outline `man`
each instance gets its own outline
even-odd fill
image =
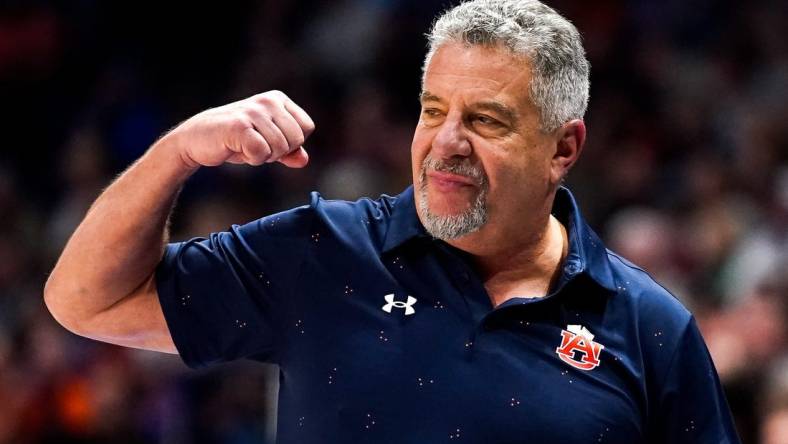
[[[413,186],[398,196],[352,202],[327,201],[314,193],[310,204],[200,239],[166,245],[166,221],[179,189],[197,168],[230,162],[258,165],[277,161],[298,168],[309,161],[302,145],[315,127],[308,114],[280,92],[271,92],[197,114],[160,139],[98,198],[66,247],[46,286],[45,299],[55,318],[77,334],[121,345],[177,353],[192,367],[246,357],[280,365],[279,442],[433,443],[446,441],[564,443],[738,443],[716,373],[690,313],[640,269],[608,251],[583,220],[569,191],[559,185],[584,147],[589,70],[577,30],[553,10],[536,1],[476,0],[451,9],[434,24],[424,68],[421,115],[412,144]]]

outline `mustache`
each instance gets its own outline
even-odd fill
[[[426,172],[429,170],[451,173],[471,178],[478,186],[485,186],[487,183],[487,176],[482,168],[474,166],[468,158],[447,161],[433,158],[428,155],[421,164],[420,178],[423,185],[426,178]]]

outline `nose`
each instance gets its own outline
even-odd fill
[[[470,155],[472,150],[471,145],[464,130],[463,122],[460,116],[454,116],[448,115],[441,125],[432,142],[432,151],[436,157],[444,159],[449,159],[456,156],[466,157]]]

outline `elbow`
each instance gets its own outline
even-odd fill
[[[82,324],[74,310],[73,297],[64,287],[64,285],[57,279],[54,273],[50,275],[45,284],[43,294],[44,302],[46,307],[54,319],[62,326],[73,333],[85,336],[80,326]]]

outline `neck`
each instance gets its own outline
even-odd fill
[[[568,252],[568,241],[566,229],[555,217],[549,215],[543,229],[528,238],[515,242],[510,241],[498,243],[501,247],[496,250],[486,251],[482,254],[474,256],[477,270],[485,284],[494,307],[513,297],[541,297],[547,295],[559,277],[562,264]]]

